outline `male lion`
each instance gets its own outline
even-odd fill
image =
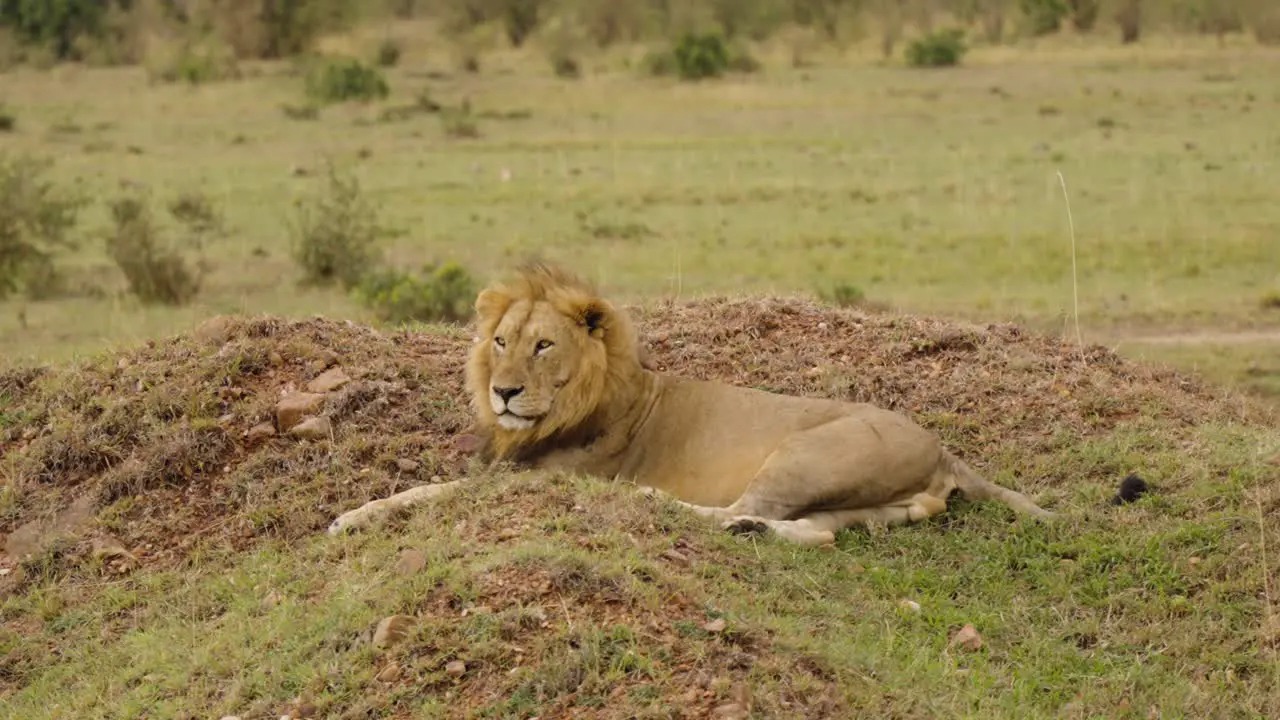
[[[466,370],[466,383],[488,457],[536,468],[557,469],[632,481],[650,493],[659,492],[736,532],[767,532],[804,545],[832,543],[838,530],[858,524],[894,524],[917,521],[946,510],[948,496],[957,488],[973,499],[997,499],[1019,512],[1042,518],[1054,517],[1020,493],[989,483],[941,446],[936,437],[903,415],[861,403],[798,397],[660,374],[642,366],[637,336],[629,319],[584,282],[560,269],[537,264],[521,268],[513,281],[483,290],[476,300],[478,336]],[[420,486],[354,509],[333,521],[331,534],[362,525],[389,511],[424,501],[458,485],[454,482]]]

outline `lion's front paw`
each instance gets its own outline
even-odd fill
[[[737,516],[723,523],[721,527],[726,530],[736,535],[761,535],[765,533],[770,529],[768,523],[764,519],[750,516]]]
[[[339,535],[349,530],[357,529],[367,525],[376,517],[377,501],[374,501],[340,515],[328,526],[327,533],[331,536]]]

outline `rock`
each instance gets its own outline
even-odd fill
[[[464,662],[455,660],[446,664],[445,668],[445,672],[449,675],[456,678],[465,674],[466,670],[466,665]]]
[[[375,675],[375,679],[380,682],[387,683],[391,683],[395,682],[401,677],[402,673],[400,665],[396,662],[392,662]]]
[[[396,462],[397,467],[401,472],[408,473],[414,473],[420,468],[420,464],[414,460],[408,459],[398,459]]]
[[[104,562],[111,562],[118,561],[127,565],[136,563],[138,558],[128,551],[120,541],[110,536],[101,536],[93,539],[91,543],[91,557]]]
[[[295,426],[302,422],[307,416],[317,414],[324,406],[325,398],[324,394],[297,392],[284,397],[276,405],[276,424],[281,432],[287,432]]]
[[[289,432],[291,436],[301,439],[315,441],[329,439],[332,433],[332,425],[326,416],[308,418],[292,428]]]
[[[918,602],[908,599],[904,599],[899,602],[899,607],[914,612],[920,612],[921,606]]]
[[[972,624],[966,624],[952,636],[949,647],[957,647],[967,650],[975,651],[981,648],[983,644],[982,638]]]
[[[468,433],[456,436],[454,440],[455,447],[460,451],[466,453],[475,453],[482,447],[483,441],[480,436]]]
[[[307,385],[307,391],[314,393],[327,393],[335,391],[341,388],[345,385],[350,382],[351,378],[345,373],[341,367],[334,367],[323,372],[312,380]]]
[[[372,642],[376,648],[385,649],[403,640],[408,631],[415,621],[412,617],[403,615],[394,615],[381,620],[375,630]]]
[[[689,566],[689,560],[685,555],[674,549],[670,549],[662,553],[662,557],[682,566]]]
[[[217,315],[206,320],[199,324],[193,334],[198,340],[210,345],[223,345],[231,338],[234,321],[230,315]]]
[[[427,556],[422,552],[415,549],[406,549],[401,552],[393,570],[398,574],[403,575],[410,575],[415,574],[423,570],[427,564]]]
[[[275,427],[269,422],[264,422],[256,425],[248,430],[246,436],[249,443],[254,444],[261,442],[276,435]]]
[[[711,633],[719,633],[724,631],[726,627],[726,621],[722,618],[716,618],[703,625],[703,629]]]

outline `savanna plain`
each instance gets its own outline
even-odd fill
[[[0,152],[48,157],[47,181],[89,196],[47,293],[11,294],[0,313],[0,717],[878,717],[1263,718],[1280,716],[1280,447],[1275,402],[1280,393],[1279,52],[1236,33],[1218,39],[1153,32],[1134,44],[1074,33],[973,47],[956,68],[911,69],[870,42],[834,46],[769,40],[751,46],[763,67],[693,82],[642,73],[645,47],[582,52],[574,72],[555,73],[538,43],[488,48],[469,70],[433,22],[387,19],[320,39],[319,52],[367,57],[394,41],[385,98],[311,106],[298,61],[242,61],[234,79],[159,83],[146,67],[18,66],[0,75]],[[633,310],[656,367],[778,391],[876,401],[912,415],[983,472],[1065,516],[1055,524],[1026,523],[997,505],[961,502],[945,517],[886,531],[843,531],[834,547],[800,549],[769,537],[733,537],[629,488],[571,476],[527,477],[483,470],[456,441],[469,422],[460,376],[472,329],[463,322],[395,323],[339,283],[308,282],[296,258],[302,211],[345,187],[376,212],[377,251],[388,268],[454,262],[482,284],[532,255],[569,265]],[[181,303],[142,302],[109,242],[135,220],[121,196],[198,209],[206,229],[178,250],[197,278]],[[477,481],[460,494],[347,537],[323,535],[335,514],[417,483],[469,474]],[[280,397],[326,373],[347,378],[328,393],[329,437],[302,441],[270,429]],[[1137,503],[1107,503],[1125,475],[1138,472],[1152,487]],[[176,212],[155,212],[154,233],[185,238]]]

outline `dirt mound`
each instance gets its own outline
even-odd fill
[[[197,549],[243,550],[262,537],[294,538],[321,532],[339,512],[439,476],[456,476],[470,460],[457,438],[470,422],[461,382],[470,333],[380,332],[354,324],[317,319],[302,320],[217,318],[193,333],[64,370],[16,370],[0,376],[0,466],[6,468],[5,502],[0,507],[0,532],[8,536],[8,565],[26,556],[76,557],[92,550],[92,537],[111,536],[143,564],[175,563]],[[1101,347],[1079,348],[1024,333],[1014,326],[963,327],[935,320],[828,309],[799,300],[713,300],[633,309],[654,366],[662,370],[789,393],[866,401],[909,412],[982,468],[991,454],[1010,444],[1032,451],[1051,447],[1065,431],[1079,438],[1106,432],[1119,422],[1146,416],[1190,428],[1206,420],[1238,418],[1267,412],[1238,398],[1228,400],[1181,373],[1129,363]],[[308,384],[336,377],[340,385],[312,395],[329,436],[307,440],[285,434],[276,410],[282,398],[306,396]],[[1032,492],[1084,479],[1057,475],[1052,467],[1023,480]]]
[[[290,628],[291,638],[269,651],[329,668],[312,678],[223,698],[232,670],[213,674],[166,647],[128,657],[142,675],[172,679],[170,700],[185,708],[249,710],[244,717],[279,717],[302,686],[344,717],[411,716],[416,702],[443,702],[453,716],[543,714],[549,717],[745,716],[747,707],[769,716],[842,717],[859,708],[878,714],[928,715],[913,671],[937,678],[910,646],[896,657],[872,631],[942,572],[932,603],[941,608],[982,568],[1043,602],[1082,585],[1107,602],[1077,611],[1113,613],[1113,604],[1185,601],[1203,587],[1172,571],[1164,552],[1194,541],[1197,564],[1215,543],[1238,553],[1216,572],[1261,598],[1266,569],[1240,557],[1253,539],[1235,521],[1164,537],[1128,536],[1138,515],[1117,518],[1113,534],[1030,541],[1038,550],[1024,559],[1006,535],[964,534],[966,516],[941,521],[966,543],[944,552],[953,533],[932,533],[885,550],[917,558],[890,572],[851,564],[844,549],[798,556],[786,546],[742,549],[673,508],[657,512],[621,487],[558,478],[477,484],[370,533],[336,542],[307,543],[341,512],[422,482],[476,470],[462,439],[471,421],[461,381],[470,331],[388,332],[323,319],[215,318],[192,333],[66,369],[26,369],[0,374],[0,599],[17,598],[0,609],[0,695],[38,707],[45,691],[103,703],[133,702],[156,689],[129,680],[106,698],[96,683],[74,679],[76,650],[99,640],[109,654],[148,621],[152,639],[170,637],[161,611],[142,608],[151,582],[181,596],[174,607],[199,607],[175,622],[197,624],[245,662],[262,664],[268,616]],[[1076,348],[1002,325],[968,327],[927,319],[823,308],[801,300],[711,300],[634,309],[651,364],[659,370],[795,394],[868,401],[909,413],[988,474],[1013,471],[1015,484],[1049,508],[1075,502],[1101,508],[1132,458],[1160,457],[1160,492],[1176,492],[1195,478],[1227,476],[1245,455],[1207,450],[1200,436],[1206,423],[1275,422],[1274,412],[1170,370],[1135,365],[1100,347]],[[1096,651],[1070,633],[1108,633],[1117,648],[1141,646],[1151,625],[1135,613],[1131,622],[1055,629],[1051,657]],[[1186,642],[1163,650],[1191,662],[1206,647],[1236,647],[1241,631],[1190,620],[1170,632]],[[412,618],[410,637],[387,653],[373,655],[363,631],[391,612]],[[962,617],[932,615],[892,626],[923,648],[937,646]],[[992,663],[980,684],[1010,685],[1021,665],[1016,654]],[[995,612],[982,627],[994,643],[1013,653],[1023,629],[1000,631]],[[1241,659],[1242,690],[1266,695],[1266,678]],[[416,548],[422,570],[401,576],[396,551]],[[861,637],[848,644],[803,628],[809,621]],[[1257,496],[1259,518],[1280,512],[1280,491]],[[363,599],[334,579],[345,571],[379,599]],[[1198,454],[1208,457],[1197,476],[1174,466]],[[1230,527],[1230,535],[1206,544],[1201,537]],[[1090,702],[1110,708],[1117,696],[1103,694]],[[277,585],[271,578],[290,572],[302,579]],[[1159,509],[1146,532],[1168,525]],[[1170,605],[1166,619],[1182,617],[1182,605]],[[986,611],[970,602],[963,620]],[[316,620],[288,624],[290,612]]]

